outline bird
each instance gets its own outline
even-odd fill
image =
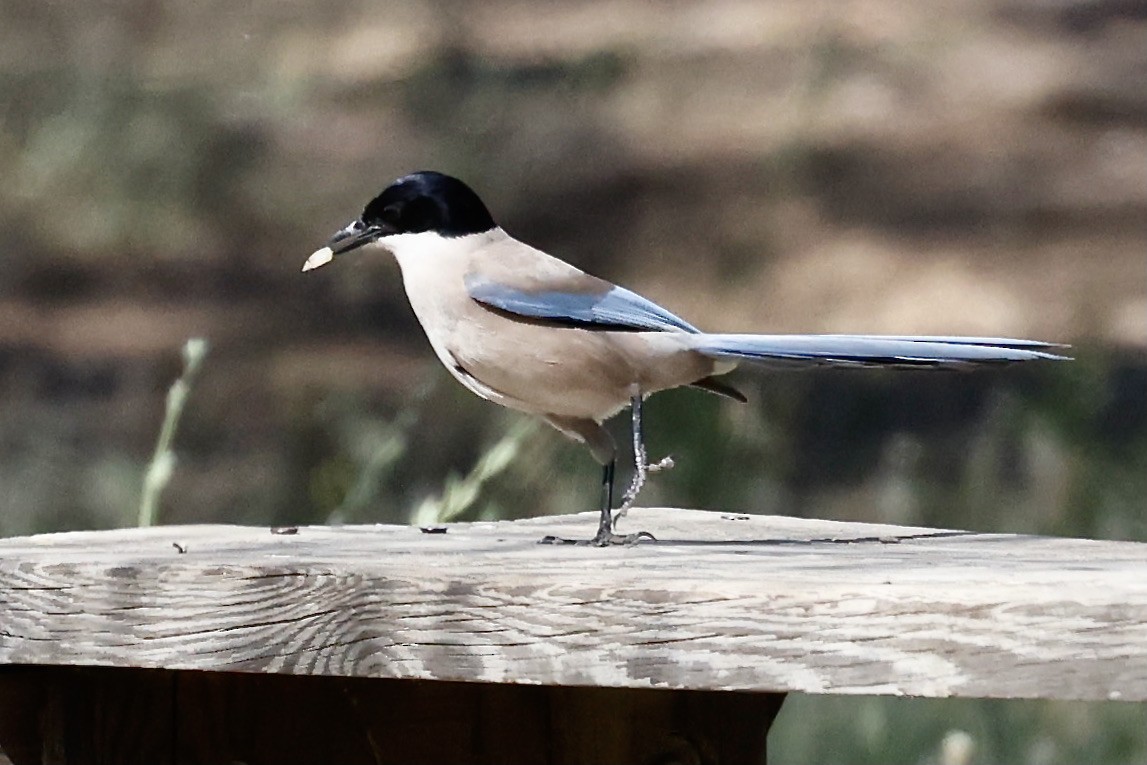
[[[383,251],[396,259],[408,300],[438,359],[461,384],[481,398],[539,418],[587,448],[602,469],[598,529],[590,540],[543,539],[549,542],[579,542],[601,547],[655,538],[647,531],[619,535],[614,524],[632,507],[650,473],[673,466],[669,458],[650,464],[643,437],[643,402],[651,394],[685,385],[744,402],[744,394],[718,378],[743,363],[768,367],[846,366],[856,367],[956,368],[1038,360],[1062,360],[1062,344],[995,337],[706,333],[658,304],[512,237],[498,225],[477,193],[461,180],[438,171],[419,171],[394,180],[364,206],[363,212],[306,259],[302,271],[311,271],[351,252]],[[613,508],[617,445],[602,423],[630,407],[634,462],[633,477],[617,508]]]

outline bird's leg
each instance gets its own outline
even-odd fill
[[[594,539],[607,539],[613,535],[612,526],[613,528],[612,509],[614,476],[616,464],[616,458],[603,467],[601,504],[600,513],[599,528]]]
[[[601,502],[599,526],[597,532],[594,537],[588,540],[575,540],[549,535],[540,540],[540,544],[562,544],[589,545],[601,547],[620,544],[632,544],[643,538],[654,538],[648,532],[626,535],[618,535],[613,532],[613,512],[612,507],[614,478],[616,463],[616,459],[611,459],[603,468],[601,491]]]
[[[631,401],[632,417],[632,430],[635,470],[630,484],[622,498],[622,503],[614,515],[614,521],[624,517],[635,502],[637,497],[647,480],[649,474],[672,468],[674,464],[672,458],[668,456],[653,464],[648,463],[647,451],[645,446],[642,422],[643,399],[640,394],[633,396]]]
[[[539,542],[543,544],[571,544],[600,546],[633,544],[643,538],[654,539],[653,535],[645,531],[624,535],[614,533],[615,516],[612,506],[616,461],[613,444],[607,433],[595,424],[595,430],[590,431],[590,435],[600,432],[602,437],[596,439],[596,443],[606,447],[594,452],[596,457],[604,458],[601,486],[601,500],[599,526],[593,538],[581,541],[548,535]],[[636,408],[634,416],[635,432],[634,442],[636,458],[641,476],[640,483],[644,482],[647,473],[671,466],[671,460],[663,460],[655,466],[648,466],[641,434],[640,413],[641,396],[634,396],[633,403]],[[635,480],[626,493],[622,509],[626,510],[633,502],[640,488],[635,475]],[[559,420],[558,429],[570,429],[570,422]],[[586,430],[576,431],[584,437]],[[551,424],[555,424],[555,418],[550,417]]]
[[[602,504],[598,532],[588,543],[597,546],[605,546],[613,544],[633,544],[643,538],[654,539],[653,535],[645,531],[622,535],[616,534],[613,529],[616,520],[624,516],[635,501],[650,473],[669,468],[673,465],[672,459],[668,457],[654,464],[649,464],[643,436],[642,421],[642,412],[643,400],[639,392],[631,398],[632,416],[632,427],[635,468],[634,476],[623,497],[623,502],[615,514],[612,508],[613,481],[616,461],[612,461],[604,467],[602,483]],[[544,541],[555,541],[552,537]]]
[[[611,510],[612,486],[614,467],[613,463],[606,467],[603,477],[603,500],[602,513],[598,531],[590,543],[596,546],[604,546],[612,544],[633,544],[643,538],[655,540],[651,533],[644,531],[623,535],[615,534],[613,527],[617,520],[625,516],[632,506],[650,474],[674,466],[671,457],[667,457],[654,464],[649,464],[645,447],[642,423],[643,401],[642,395],[638,392],[631,398],[633,443],[635,467],[633,478],[623,497],[622,503],[615,513]]]

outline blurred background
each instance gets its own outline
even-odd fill
[[[1145,0],[782,0],[644,3],[633,0],[375,2],[295,0],[0,0],[0,461],[0,535],[133,525],[143,480],[187,337],[211,342],[174,442],[178,461],[159,510],[161,523],[288,524],[516,517],[592,509],[599,469],[576,445],[468,394],[441,370],[408,309],[394,263],[359,257],[303,277],[300,263],[394,177],[419,169],[443,170],[469,181],[511,234],[658,301],[706,330],[1001,335],[1071,342],[1077,361],[971,373],[840,371],[735,375],[752,402],[743,406],[687,390],[655,396],[647,409],[651,457],[673,454],[679,467],[657,477],[642,498],[650,504],[1004,531],[1147,540],[1147,9]],[[1138,705],[804,698],[791,697],[773,733],[775,763],[1147,762],[1147,716]]]

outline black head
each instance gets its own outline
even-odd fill
[[[462,181],[439,172],[421,171],[396,180],[368,203],[360,217],[332,237],[327,246],[308,261],[307,270],[329,261],[332,256],[347,252],[384,237],[398,234],[434,232],[444,237],[456,237],[488,231],[497,225],[478,196]]]
[[[453,177],[433,171],[421,171],[396,180],[366,206],[361,217],[361,222],[388,234],[433,231],[445,237],[454,237],[483,232],[494,228],[496,224],[480,198],[463,182]]]

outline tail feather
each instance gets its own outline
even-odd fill
[[[996,364],[1035,360],[1065,360],[1069,358],[1050,351],[1067,346],[1030,340],[999,338],[854,335],[767,335],[745,334],[701,334],[692,336],[692,347],[704,355],[719,359],[742,360],[765,365],[786,366],[836,365],[851,366],[958,367],[978,364]]]

